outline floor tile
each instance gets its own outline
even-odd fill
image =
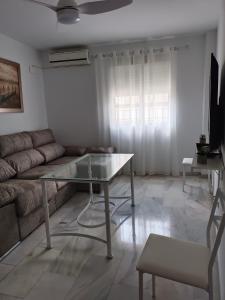
[[[0,300],[20,300],[23,298],[14,297],[2,294],[0,294]]]
[[[0,263],[0,281],[4,279],[8,274],[9,273],[14,269],[14,266],[10,265],[5,265],[7,264]]]
[[[74,286],[67,296],[65,300],[88,300],[86,299],[101,300],[105,299],[108,295],[115,276],[116,271],[119,266],[120,260],[116,258],[114,258],[111,260],[106,259],[104,256],[100,256],[94,255],[87,261],[83,268],[81,273],[76,282]]]
[[[162,176],[147,176],[141,177],[135,176],[135,198],[136,206],[132,210],[129,202],[117,212],[113,218],[112,226],[112,248],[114,257],[111,261],[106,259],[106,246],[99,242],[84,238],[72,237],[58,237],[52,238],[53,250],[45,251],[46,244],[44,226],[40,227],[32,234],[16,249],[7,257],[0,268],[0,300],[15,300],[19,297],[28,300],[45,299],[50,300],[54,299],[71,300],[99,300],[138,299],[138,277],[136,266],[139,256],[150,233],[154,233],[197,242],[204,244],[206,227],[212,201],[208,197],[207,179],[201,177],[187,176],[187,185],[184,194],[182,190],[182,178],[178,178]],[[164,279],[157,278],[156,284],[157,300],[207,300],[207,294],[203,291]],[[51,227],[53,232],[65,223],[72,224],[73,229],[78,230],[75,220],[79,213],[88,201],[88,193],[78,193],[51,217]],[[130,195],[130,182],[128,176],[119,176],[113,180],[110,190],[110,194],[117,195]],[[144,291],[145,299],[151,299],[151,276],[144,275]],[[100,237],[105,237],[105,229],[103,228],[99,231],[94,229],[94,234]]]
[[[55,261],[56,257],[59,255],[59,251],[53,250],[46,250],[41,247],[37,248],[26,257],[23,262],[16,266],[13,272],[9,273],[9,275],[4,279],[0,282],[0,293],[5,294],[12,296],[23,297],[27,296],[27,295],[37,282],[44,273],[48,270],[51,263]]]
[[[64,299],[66,295],[72,287],[75,281],[75,279],[71,277],[50,273],[46,273],[46,274],[42,276],[41,280],[38,283],[31,291],[25,299],[26,300],[57,300],[62,300]]]
[[[109,300],[121,299],[128,300],[137,300],[139,297],[139,293],[138,288],[128,286],[124,285],[113,285],[110,291],[110,293],[106,299]],[[150,299],[151,299],[151,297],[147,291],[144,291],[143,295],[145,300]]]

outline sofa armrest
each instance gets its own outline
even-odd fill
[[[15,187],[11,184],[6,182],[7,183],[0,183],[0,207],[2,207],[14,201],[18,194],[18,193]]]
[[[111,146],[105,147],[97,146],[85,147],[74,145],[70,145],[68,146],[64,146],[65,150],[64,156],[81,156],[87,153],[106,153],[104,154],[111,153],[115,153],[116,151],[115,147]]]
[[[87,149],[87,153],[103,153],[107,154],[107,153],[111,154],[109,153],[114,153],[116,152],[114,147],[110,146],[106,147],[88,147]]]
[[[64,155],[67,156],[81,156],[87,153],[87,148],[85,147],[74,145],[70,145],[68,146],[64,146],[65,150],[65,151]]]

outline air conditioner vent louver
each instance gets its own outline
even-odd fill
[[[49,62],[51,66],[61,67],[66,66],[85,65],[86,65],[90,64],[89,55],[89,50],[87,49],[58,49],[60,50],[50,51],[49,54]]]

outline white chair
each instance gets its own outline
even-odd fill
[[[192,170],[193,158],[183,158],[182,165],[183,181],[183,191],[184,193],[184,189],[186,181],[186,171],[187,167],[191,169],[192,172]]]
[[[156,276],[162,277],[203,289],[209,293],[209,300],[213,300],[213,286],[212,277],[213,267],[225,226],[224,199],[223,193],[218,189],[212,208],[207,228],[207,247],[193,242],[183,241],[172,238],[154,234],[150,234],[137,265],[137,269],[139,272],[139,300],[143,300],[143,274],[147,273],[152,275],[152,297],[155,298],[155,280]],[[217,227],[217,233],[213,247],[211,247],[210,238],[210,231],[213,223],[215,223]],[[216,216],[215,214],[218,203],[221,203],[221,207],[223,208],[223,212],[222,216]]]

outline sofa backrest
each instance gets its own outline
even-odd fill
[[[47,161],[62,156],[65,150],[62,146],[55,143],[55,139],[53,133],[49,128],[44,130],[35,131],[27,132],[22,132],[8,135],[4,135],[0,136],[0,158],[4,159],[16,172],[17,174],[22,173],[30,169],[42,164]],[[45,151],[40,151],[41,147],[45,147],[47,144],[48,155],[48,159],[46,159]]]
[[[44,145],[52,143],[55,143],[55,138],[51,129],[43,129],[45,130],[31,131],[26,133],[29,134],[30,138],[31,138],[32,142],[34,148],[37,148]]]
[[[33,148],[33,145],[32,140],[29,134],[24,132],[20,132],[22,133],[18,133],[9,135],[4,135],[0,136],[0,156],[1,158],[5,158],[5,157],[16,153],[19,152],[31,149]]]
[[[51,129],[45,129],[43,130],[27,132],[31,137],[34,149],[35,148],[44,157],[45,163],[47,163],[61,157],[65,152],[65,148],[61,145],[57,143],[56,143],[54,135]]]

